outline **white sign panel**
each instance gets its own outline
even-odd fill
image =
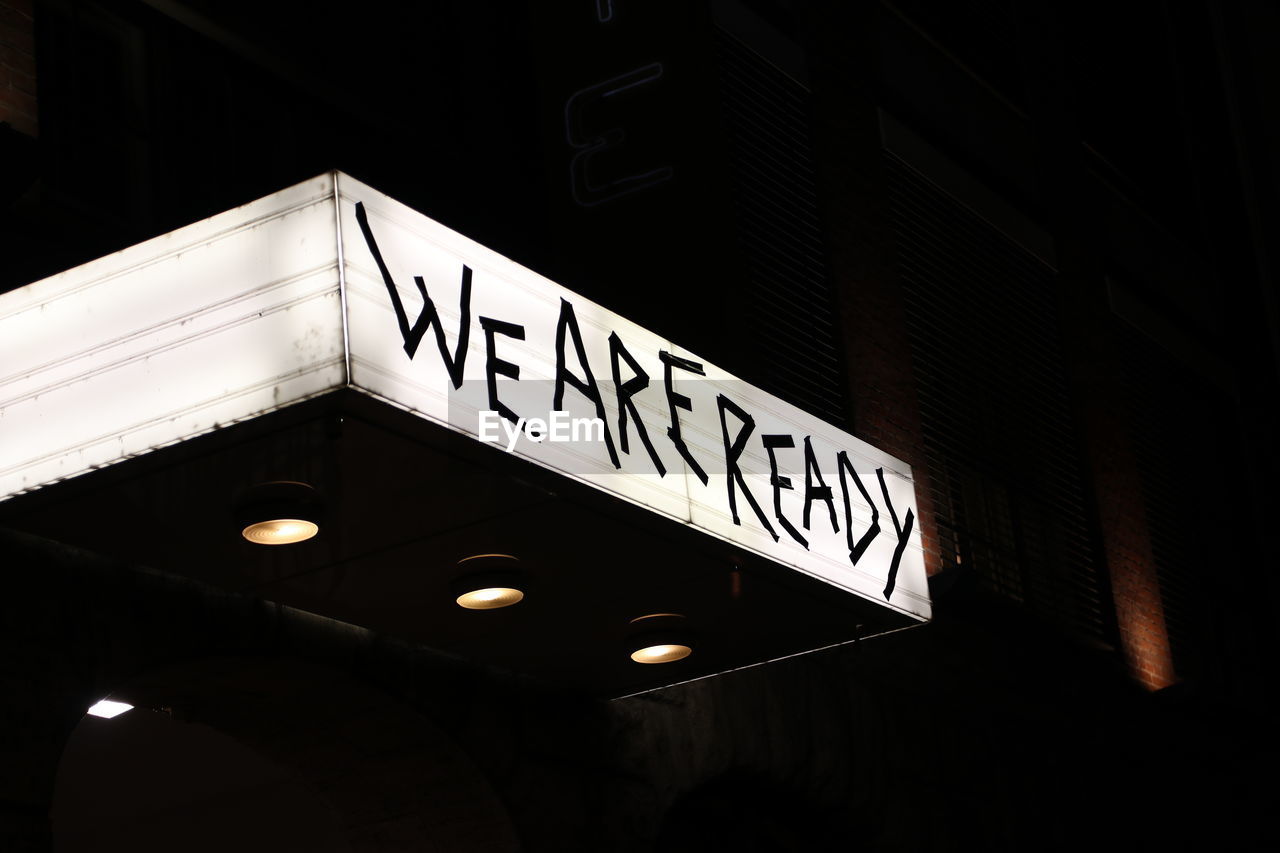
[[[898,460],[774,397],[672,343],[457,234],[345,175],[334,173],[0,297],[0,496],[11,496],[347,386],[920,620],[929,619],[930,607],[910,470]]]
[[[334,177],[328,175],[0,296],[0,496],[5,498],[298,402],[342,385],[346,378],[336,234]]]
[[[912,480],[908,466],[641,327],[475,243],[346,176],[339,177],[339,198],[353,387],[776,561],[920,619],[929,619],[930,607]]]

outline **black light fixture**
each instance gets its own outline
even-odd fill
[[[451,591],[458,605],[469,610],[493,610],[515,605],[524,599],[529,580],[519,567],[519,561],[515,556],[504,554],[478,554],[458,561],[458,568],[461,573],[451,584]]]
[[[630,620],[632,629],[628,637],[627,648],[631,660],[643,664],[655,664],[676,662],[690,656],[693,651],[693,639],[683,615],[674,613],[653,613]]]
[[[263,545],[282,545],[298,543],[312,538],[318,534],[322,505],[318,492],[308,484],[294,481],[275,481],[260,484],[249,489],[236,505],[237,522],[242,536],[251,543]]]

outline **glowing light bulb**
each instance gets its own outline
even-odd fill
[[[87,710],[87,714],[98,717],[108,719],[115,717],[133,708],[133,706],[126,703],[108,700],[103,699],[96,703]]]
[[[456,603],[467,609],[481,610],[496,609],[513,605],[521,601],[524,597],[523,591],[512,587],[486,587],[463,593],[456,598]]]
[[[490,610],[504,608],[521,602],[525,596],[527,578],[519,568],[519,560],[510,554],[487,553],[468,557],[458,561],[458,565],[465,573],[452,582],[451,587],[457,604],[464,608],[474,610]]]
[[[692,653],[692,648],[687,645],[676,643],[666,643],[642,647],[632,652],[631,659],[639,663],[650,664],[664,663],[677,661],[687,657]]]
[[[271,545],[281,545],[301,542],[316,536],[319,530],[318,525],[311,521],[300,519],[281,518],[261,521],[250,524],[241,531],[245,539],[256,544]]]

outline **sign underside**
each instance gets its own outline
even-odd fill
[[[340,173],[332,173],[0,297],[0,521],[228,586],[613,695],[928,621],[930,608],[911,473],[905,464]],[[305,480],[323,491],[328,510],[321,538],[292,548],[254,548],[227,536],[227,505],[245,487],[270,479]],[[540,579],[528,600],[508,613],[460,613],[437,592],[464,555],[515,551]],[[683,662],[657,666],[611,664],[630,620],[647,612],[682,612],[709,642]],[[179,511],[192,533],[144,546],[128,535],[130,509],[152,524],[173,524]],[[537,623],[540,606],[556,613],[558,629]],[[515,635],[491,630],[504,619]]]

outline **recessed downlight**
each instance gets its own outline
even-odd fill
[[[495,610],[515,605],[524,599],[528,581],[519,568],[518,558],[508,554],[479,554],[459,561],[458,566],[463,573],[450,584],[457,605],[470,610]]]
[[[666,663],[677,661],[689,656],[692,652],[692,647],[679,643],[657,643],[632,650],[630,658],[637,663],[650,664]]]
[[[293,481],[275,481],[260,484],[247,491],[237,504],[236,513],[242,537],[253,544],[277,546],[299,543],[315,537],[319,532],[321,502],[317,491],[307,484]]]
[[[667,612],[645,614],[629,621],[632,626],[627,645],[627,650],[632,661],[643,664],[658,664],[675,662],[688,657],[694,652],[691,634],[687,627],[685,618],[682,614]]]
[[[494,609],[510,606],[520,602],[524,597],[524,592],[517,588],[506,586],[493,586],[478,589],[458,595],[455,602],[465,609],[483,610]]]
[[[304,519],[280,518],[260,521],[250,524],[241,531],[245,539],[256,544],[273,545],[291,544],[307,540],[317,535],[319,528],[314,522]]]

